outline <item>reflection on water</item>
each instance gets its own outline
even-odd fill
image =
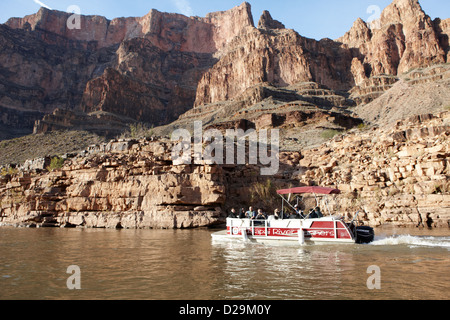
[[[327,291],[328,298],[339,295],[339,288],[342,284],[342,278],[334,276],[336,273],[351,272],[354,268],[351,254],[328,247],[322,246],[318,249],[313,247],[296,248],[290,247],[273,247],[265,245],[238,243],[228,243],[221,245],[215,245],[214,255],[221,256],[225,260],[222,267],[223,277],[227,280],[224,286],[224,292],[230,292],[223,298],[254,299],[320,299],[322,294]],[[335,287],[336,291],[332,293],[331,286]]]
[[[404,230],[399,235],[396,229],[379,234],[372,245],[307,245],[300,247],[284,247],[241,242],[212,243],[210,230],[180,230],[176,231],[146,230],[12,229],[3,227],[0,231],[0,299],[117,299],[198,300],[259,299],[263,300],[326,299],[450,299],[448,268],[450,260],[450,237],[447,231],[433,232]],[[70,275],[65,272],[70,265],[78,265],[81,270],[81,290],[67,290],[66,282]],[[372,264],[381,268],[381,290],[371,290],[367,289],[368,269]]]

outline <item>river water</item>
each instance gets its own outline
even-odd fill
[[[375,242],[369,245],[307,245],[300,247],[284,247],[240,242],[234,243],[213,243],[210,234],[218,230],[109,230],[87,229],[36,229],[0,228],[0,300],[129,300],[331,300],[339,299],[366,300],[391,300],[395,299],[434,300],[450,299],[450,230],[378,229]],[[69,290],[67,282],[80,285],[80,290]],[[77,266],[79,270],[68,273],[68,266]]]

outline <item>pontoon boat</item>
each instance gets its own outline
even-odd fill
[[[334,215],[330,212],[324,217],[320,212],[318,216],[312,211],[307,216],[302,212],[298,211],[298,206],[292,205],[290,199],[294,195],[298,205],[299,195],[308,194],[314,194],[318,206],[317,195],[325,195],[340,194],[340,190],[331,188],[317,187],[301,187],[297,188],[287,189],[277,191],[278,195],[282,198],[282,207],[280,215],[277,217],[273,215],[264,220],[229,218],[227,220],[227,230],[212,234],[213,239],[218,241],[227,240],[241,240],[259,242],[279,242],[297,245],[307,243],[325,242],[336,243],[369,243],[373,241],[374,237],[374,232],[373,228],[365,226],[356,226],[357,213],[351,222],[345,222],[343,217],[338,215]],[[291,210],[296,214],[296,218],[286,218],[287,209]]]

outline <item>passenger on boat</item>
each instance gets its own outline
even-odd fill
[[[230,213],[228,217],[231,218],[237,218],[236,212],[234,208],[232,208]]]
[[[320,207],[316,207],[315,210],[315,212],[318,217],[318,218],[322,218],[323,216],[322,211],[321,213]]]
[[[315,209],[311,209],[311,210],[308,216],[311,219],[315,219],[323,217],[323,214],[321,212],[320,207],[316,207]]]
[[[248,219],[252,219],[252,220],[256,218],[256,213],[253,209],[253,207],[249,207],[249,209],[246,213],[246,218]]]
[[[282,219],[289,219],[290,217],[290,213],[286,211],[282,212],[281,215]]]
[[[292,213],[289,217],[289,219],[301,219],[301,217],[299,213],[297,212]]]
[[[294,207],[295,211],[295,215],[298,216],[298,219],[303,218],[304,218],[303,212],[299,209],[298,205],[295,205]]]
[[[246,217],[245,209],[243,208],[241,208],[240,211],[239,215],[239,219],[245,219]]]
[[[267,215],[264,213],[263,213],[262,209],[258,209],[258,213],[255,219],[258,220],[267,220]]]
[[[279,209],[275,209],[274,213],[274,217],[276,220],[280,219],[280,210]]]
[[[258,209],[258,212],[254,220],[257,220],[253,223],[256,225],[263,225],[266,224],[262,221],[267,220],[267,216],[263,213],[262,209]]]

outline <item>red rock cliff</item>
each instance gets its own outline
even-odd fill
[[[336,41],[343,42],[345,47],[351,48],[358,58],[365,66],[368,76],[374,76],[382,74],[394,75],[401,74],[415,68],[428,66],[446,62],[446,52],[448,45],[442,47],[439,38],[439,33],[436,29],[430,17],[425,14],[417,0],[394,0],[389,6],[384,9],[379,20],[372,22],[370,26],[360,19],[357,20],[350,31]]]
[[[383,11],[380,20],[369,24],[358,18],[349,32],[335,41],[328,39],[318,41],[303,37],[293,30],[285,29],[282,23],[273,19],[269,12],[264,12],[256,29],[249,4],[245,2],[229,11],[210,13],[203,18],[151,11],[144,17],[108,19],[97,16],[81,16],[81,29],[70,30],[66,24],[70,14],[42,9],[38,13],[22,18],[13,18],[0,27],[0,68],[2,72],[0,108],[17,111],[51,113],[57,108],[78,109],[87,112],[104,111],[135,120],[159,125],[169,123],[193,107],[234,99],[253,86],[269,84],[276,87],[284,87],[302,82],[315,82],[336,91],[348,92],[356,86],[355,92],[363,92],[366,85],[379,76],[396,76],[414,68],[446,63],[448,54],[449,20],[432,20],[425,14],[417,0],[395,0]]]
[[[118,18],[110,20],[100,16],[80,16],[81,29],[68,29],[67,22],[73,14],[47,9],[42,7],[38,13],[21,18],[12,18],[5,24],[14,29],[22,29],[29,28],[33,31],[38,31],[55,34],[74,41],[97,42],[98,48],[112,46],[133,38],[146,37],[152,40],[153,44],[164,50],[176,49],[181,51],[203,53],[214,53],[248,26],[253,27],[253,22],[250,3],[244,3],[228,11],[212,13],[208,14],[205,18],[189,17],[179,14],[163,13],[153,9],[146,15],[142,17]]]

